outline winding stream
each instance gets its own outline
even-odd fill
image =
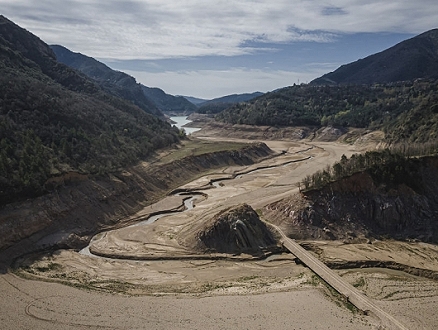
[[[181,192],[184,190],[176,189],[171,195],[179,196],[183,195],[188,197],[183,199],[184,210],[164,210],[158,213],[150,215],[147,219],[126,227],[127,228],[137,227],[151,224],[163,217],[191,210],[195,207],[194,202],[201,196],[206,194],[200,192],[200,190],[209,189],[207,188],[199,188],[198,191],[193,190]],[[236,173],[227,177],[210,180],[209,185],[215,188],[219,188],[223,185],[222,182],[241,178],[246,175],[252,174],[256,172],[270,169],[289,165],[295,163],[311,159],[313,157],[309,156],[304,158],[285,162],[280,164],[261,166],[257,168],[250,170]],[[101,233],[99,233],[92,238],[90,242],[86,247],[79,251],[80,254],[96,257],[101,257],[92,254],[89,248],[91,244]],[[297,152],[296,153],[304,152],[313,148],[311,148]]]
[[[129,226],[127,227],[135,227],[144,225],[148,225],[153,223],[162,217],[190,210],[194,208],[194,201],[198,199],[199,194],[194,192],[193,195],[188,195],[188,197],[183,200],[184,207],[184,211],[164,211],[159,214],[152,215],[150,216],[145,220]],[[181,194],[177,194],[175,195],[179,195]]]

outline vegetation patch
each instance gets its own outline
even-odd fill
[[[326,186],[330,183],[349,177],[356,173],[363,172],[370,174],[374,181],[376,186],[380,186],[385,185],[387,190],[396,187],[401,184],[405,184],[413,189],[417,191],[421,191],[423,185],[422,178],[419,173],[422,163],[416,156],[436,155],[438,152],[438,144],[433,143],[424,145],[412,146],[402,148],[387,149],[380,151],[369,151],[363,154],[354,154],[348,159],[344,154],[339,162],[337,162],[332,166],[328,165],[324,170],[318,171],[311,175],[306,176],[301,183],[304,191],[315,189],[320,189]]]
[[[189,156],[197,156],[205,154],[224,151],[238,151],[245,147],[249,145],[246,143],[238,143],[222,141],[207,141],[196,139],[187,139],[182,141],[181,146],[174,150],[170,153],[162,157],[160,160],[163,163],[167,163],[178,160],[182,159]]]
[[[264,95],[249,102],[237,104],[223,111],[216,116],[217,120],[235,124],[274,126],[282,127],[287,126],[306,126],[321,127],[326,126],[363,128],[384,130],[387,141],[392,143],[401,141],[418,142],[434,141],[438,136],[438,96],[436,92],[438,88],[438,80],[418,80],[386,84],[360,85],[319,86],[301,84],[284,88]]]

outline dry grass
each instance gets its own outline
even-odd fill
[[[223,141],[209,141],[192,138],[183,141],[181,146],[176,149],[172,149],[172,152],[166,154],[161,157],[160,160],[163,163],[167,163],[184,158],[190,156],[198,156],[198,155],[216,152],[225,151],[239,150],[248,145],[248,143],[244,143]]]

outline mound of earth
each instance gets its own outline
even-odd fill
[[[244,253],[254,255],[259,255],[278,249],[274,235],[260,219],[257,213],[248,204],[243,204],[222,211],[211,219],[196,235],[200,249],[205,251],[218,253],[237,254]]]

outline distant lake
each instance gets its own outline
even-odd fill
[[[179,128],[183,128],[185,131],[187,135],[200,130],[200,128],[188,127],[182,127],[186,124],[190,123],[191,121],[187,119],[187,116],[173,116],[175,117],[170,117],[171,120],[175,122],[175,124],[174,125]]]

